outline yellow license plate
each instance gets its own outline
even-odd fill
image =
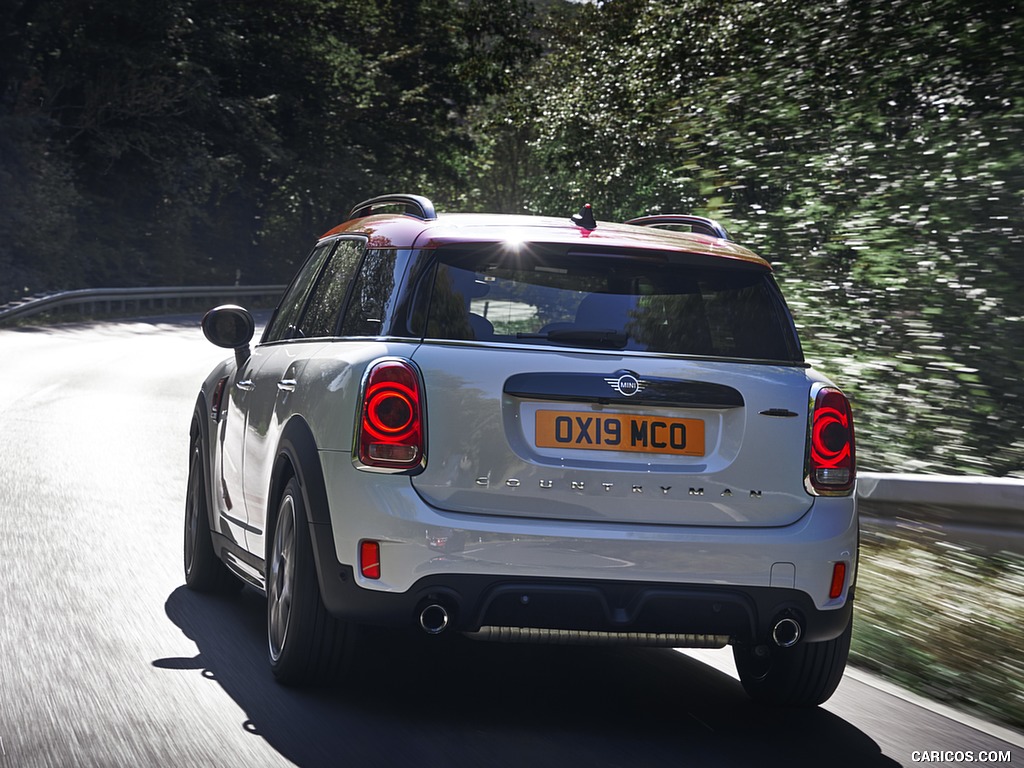
[[[705,423],[699,419],[674,418],[608,413],[539,410],[536,414],[535,445],[542,448],[563,448],[651,453],[690,456],[705,456]]]

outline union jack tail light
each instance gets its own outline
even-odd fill
[[[835,387],[823,386],[814,394],[810,412],[806,483],[807,491],[814,495],[831,496],[849,495],[853,491],[856,475],[855,436],[851,407],[845,395]]]
[[[424,403],[421,381],[418,371],[410,361],[398,359],[385,359],[372,364],[364,377],[355,449],[357,464],[360,468],[384,472],[398,472],[423,469],[426,460],[424,418]]]

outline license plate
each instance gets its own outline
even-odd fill
[[[540,410],[536,414],[535,446],[543,448],[563,448],[651,453],[690,456],[705,456],[705,426],[703,420],[694,419],[593,412]]]

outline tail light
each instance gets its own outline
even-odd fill
[[[848,399],[836,388],[826,386],[820,388],[815,395],[810,416],[809,450],[807,466],[807,490],[814,495],[835,496],[847,495],[852,492],[856,477],[855,436],[851,409]]]
[[[364,378],[358,428],[356,438],[356,455],[359,467],[386,472],[396,472],[421,469],[425,464],[424,404],[419,374],[412,363],[404,360],[389,359],[377,362],[370,367]]]

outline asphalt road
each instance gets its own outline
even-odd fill
[[[0,330],[0,768],[11,766],[585,766],[915,766],[914,752],[1008,753],[1024,764],[1024,739],[937,712],[882,689],[868,676],[848,677],[828,705],[813,711],[769,711],[750,704],[730,674],[672,650],[589,650],[476,644],[458,637],[376,636],[356,684],[345,690],[292,690],[275,685],[265,664],[264,601],[255,591],[230,599],[194,595],[182,586],[181,551],[189,417],[200,381],[223,353],[203,340],[195,319],[117,322],[36,330]],[[728,655],[697,654],[719,664]]]

